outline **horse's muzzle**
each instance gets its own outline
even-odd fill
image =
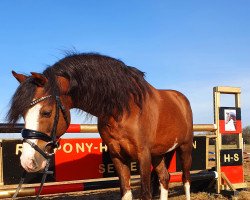
[[[57,141],[53,141],[52,137],[49,136],[44,133],[34,130],[26,129],[21,130],[22,136],[24,138],[23,142],[25,142],[31,145],[31,147],[35,149],[37,151],[46,159],[54,155],[54,149],[58,148],[59,146],[59,142]],[[47,143],[45,146],[45,150],[43,150],[38,146],[34,143],[29,140],[30,139],[36,139],[41,140],[47,142]]]

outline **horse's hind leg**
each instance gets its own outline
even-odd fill
[[[182,179],[187,200],[190,200],[190,170],[192,162],[192,156],[191,158],[192,148],[192,143],[188,143],[181,145],[178,149],[178,153],[180,154],[182,169],[183,174],[182,175]]]
[[[119,177],[120,183],[120,190],[122,198],[120,199],[125,200],[131,200],[133,199],[131,190],[130,181],[130,173],[129,162],[125,163],[123,163],[120,159],[111,156],[112,158],[113,163],[115,166],[117,173]]]
[[[160,200],[167,200],[168,198],[169,181],[170,177],[165,165],[164,156],[157,156],[159,157],[154,157],[152,158],[152,162],[154,169],[155,170],[157,174],[159,179],[161,192],[160,193]]]

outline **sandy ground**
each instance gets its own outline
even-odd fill
[[[119,200],[120,196],[119,189],[109,189],[107,190],[103,190],[88,192],[77,192],[59,195],[51,195],[41,196],[40,199],[43,200],[50,200],[48,199],[57,200]],[[191,193],[191,199],[198,200],[205,200],[203,199],[212,200],[226,200],[231,198],[216,194],[211,194],[204,192],[200,192],[198,193]],[[173,189],[172,187],[169,196],[169,200],[185,200],[185,196],[184,193],[180,187],[174,187]],[[250,190],[246,191],[241,191],[239,195],[232,198],[232,199],[243,200],[250,200]],[[135,200],[139,200],[139,189],[137,189],[133,191],[133,195]],[[22,200],[27,199],[33,200],[36,198],[34,197],[25,197],[21,198],[18,198],[18,200]],[[154,200],[158,199],[160,198],[154,198]]]

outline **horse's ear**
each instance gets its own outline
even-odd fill
[[[58,85],[60,89],[60,93],[63,94],[67,94],[69,92],[70,86],[70,81],[66,78],[62,76],[57,76],[57,79]]]
[[[12,71],[12,75],[19,81],[19,83],[25,82],[24,81],[29,77],[22,74],[19,74],[14,71]]]
[[[40,87],[42,87],[47,83],[48,79],[43,75],[39,73],[33,72],[31,72],[32,76],[34,79],[35,84]]]

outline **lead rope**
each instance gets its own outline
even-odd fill
[[[46,162],[46,165],[44,171],[42,172],[43,174],[40,186],[38,192],[36,196],[36,200],[38,200],[42,190],[48,174],[53,174],[53,171],[49,171],[50,162],[50,158],[48,158]],[[27,172],[24,170],[18,186],[13,196],[12,195],[12,199],[15,199],[16,198],[18,194],[21,189],[27,175]]]
[[[24,170],[21,177],[19,184],[13,196],[12,195],[12,199],[15,199],[17,196],[22,186],[22,184],[23,184],[27,174],[28,173]]]
[[[46,180],[46,178],[48,174],[53,174],[53,171],[48,171],[50,163],[50,158],[48,159],[47,160],[44,172],[43,171],[43,175],[39,189],[36,197],[36,200],[38,200],[42,190],[45,182]]]

